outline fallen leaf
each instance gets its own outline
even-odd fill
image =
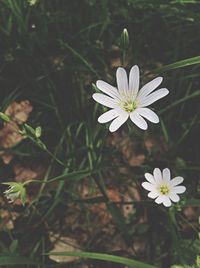
[[[27,100],[23,101],[22,101],[19,103],[14,101],[13,103],[9,105],[5,111],[5,114],[9,116],[11,119],[13,121],[20,125],[27,121],[28,117],[32,110],[33,109],[31,103]]]
[[[196,207],[189,206],[185,208],[184,207],[183,214],[186,216],[187,220],[192,221],[197,221],[199,216],[200,209]]]
[[[13,167],[13,170],[15,174],[15,180],[18,182],[24,182],[28,180],[32,180],[34,179],[41,178],[44,173],[44,167],[42,166],[37,166],[34,168],[23,166],[19,164],[15,164]]]
[[[143,152],[143,148],[132,140],[129,136],[123,133],[118,133],[120,134],[115,133],[112,138],[111,143],[114,146],[121,152],[124,158],[128,163],[129,165],[134,167],[139,166],[140,166],[144,163],[145,159],[145,156]]]
[[[111,58],[110,66],[111,64],[111,68],[116,68],[121,66],[121,62],[120,58],[113,58],[112,60]]]
[[[25,122],[26,122],[32,109],[32,106],[29,101],[21,101],[20,103],[14,102],[8,106],[5,112],[6,116],[7,114],[11,119],[12,120],[8,123],[4,123],[3,127],[0,131],[0,147],[3,148],[0,152],[0,156],[5,164],[9,164],[14,156],[12,154],[8,153],[6,149],[8,149],[14,146],[25,138],[17,132],[19,130],[19,126]]]
[[[51,252],[81,252],[81,250],[76,240],[72,238],[68,237],[59,237],[59,235],[51,234],[50,235],[50,241],[55,244]],[[50,255],[49,258],[54,261],[58,263],[68,263],[73,262],[79,259],[79,257],[71,256],[58,256]]]
[[[4,209],[0,209],[0,230],[6,229],[11,230],[14,228],[14,222],[19,215],[19,213],[11,211],[6,210]]]

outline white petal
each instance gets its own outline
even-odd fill
[[[154,79],[143,86],[139,92],[138,96],[143,97],[148,95],[149,94],[161,84],[163,79],[162,77],[158,77]]]
[[[159,168],[155,168],[153,172],[154,177],[157,184],[163,183],[161,182],[163,181],[162,178],[161,170]]]
[[[101,91],[114,98],[119,98],[119,94],[117,88],[116,88],[109,84],[101,80],[98,80],[96,83],[96,85]]]
[[[159,204],[163,203],[164,199],[164,197],[165,196],[161,195],[157,197],[155,201],[158,205]]]
[[[138,108],[137,111],[139,114],[148,120],[153,123],[157,123],[159,122],[159,118],[153,111],[148,108]]]
[[[169,197],[173,202],[177,202],[181,199],[180,198],[177,194],[172,192],[173,193],[170,193]]]
[[[184,178],[179,176],[174,178],[170,181],[170,184],[173,186],[175,186],[183,182],[184,180]]]
[[[99,93],[94,93],[92,96],[95,101],[105,106],[110,108],[114,108],[117,107],[116,101],[113,99],[103,94]]]
[[[170,170],[167,168],[165,168],[162,173],[163,175],[163,180],[168,183],[169,183],[171,178]]]
[[[119,67],[117,70],[116,75],[118,89],[120,93],[120,94],[127,95],[128,89],[128,83],[127,74],[124,68]]]
[[[126,122],[129,116],[128,113],[123,113],[112,121],[112,123],[111,123],[109,128],[110,132],[113,132],[119,129],[121,126],[122,125]]]
[[[148,193],[148,197],[154,199],[158,197],[159,195],[158,191],[154,190],[155,191],[152,191]]]
[[[110,110],[104,113],[98,118],[98,122],[101,123],[106,123],[112,120],[120,115],[120,111],[116,109],[111,109],[113,110]]]
[[[155,180],[152,174],[149,173],[145,173],[144,175],[147,180],[148,181],[152,184],[155,184]]]
[[[149,191],[155,191],[155,186],[148,182],[143,182],[142,185],[143,188]]]
[[[136,65],[132,67],[129,74],[129,91],[131,92],[131,96],[136,97],[132,99],[135,99],[136,98],[139,88],[139,69],[137,65]]]
[[[172,204],[171,200],[168,198],[170,197],[164,196],[165,197],[163,201],[163,205],[166,207],[170,207]]]
[[[164,97],[169,93],[168,89],[164,88],[162,88],[158,90],[145,97],[139,97],[138,95],[139,104],[140,102],[140,107],[145,107],[151,104]]]
[[[181,194],[185,192],[186,191],[186,187],[184,186],[176,186],[173,188],[173,192],[178,193],[176,194]]]
[[[148,126],[145,120],[136,112],[137,110],[135,111],[134,112],[130,114],[130,118],[134,124],[135,124],[140,128],[144,130],[145,130],[149,127]]]

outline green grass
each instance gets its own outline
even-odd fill
[[[79,243],[83,251],[96,253],[101,252],[117,256],[120,266],[106,266],[106,263],[95,260],[81,259],[75,263],[70,263],[68,267],[80,267],[83,263],[89,267],[122,267],[134,265],[134,261],[144,263],[142,267],[147,264],[167,268],[174,264],[187,265],[194,265],[199,251],[197,220],[190,221],[183,212],[185,207],[199,207],[199,146],[200,112],[199,108],[200,84],[200,54],[199,49],[200,5],[198,1],[149,1],[145,0],[109,1],[84,0],[80,1],[52,0],[39,0],[32,7],[26,0],[0,0],[0,19],[1,61],[0,70],[1,98],[0,105],[2,113],[12,101],[30,100],[34,108],[27,123],[34,128],[42,126],[41,140],[48,148],[38,146],[38,140],[32,136],[9,149],[15,157],[9,165],[0,164],[2,183],[14,180],[13,165],[18,163],[45,167],[40,180],[47,183],[29,184],[28,189],[33,200],[26,206],[13,206],[5,202],[1,208],[11,213],[16,212],[21,215],[14,222],[14,228],[10,230],[4,226],[0,228],[0,266],[15,267],[64,267],[50,260],[46,254],[52,250],[53,244],[50,240],[50,233],[59,234],[60,238],[71,235],[78,239],[84,234],[88,239]],[[104,108],[94,103],[91,96],[94,92],[92,84],[101,79],[114,85],[116,68],[112,68],[111,61],[122,56],[119,46],[121,33],[124,28],[128,29],[130,40],[129,48],[126,53],[128,71],[134,63],[140,66],[143,84],[161,74],[164,78],[163,86],[170,90],[169,96],[155,105],[161,120],[161,124],[155,125],[151,124],[147,132],[140,131],[127,123],[117,132],[121,142],[124,136],[135,142],[135,148],[145,155],[145,162],[138,167],[130,166],[117,146],[112,145],[110,140],[115,138],[108,131],[108,125],[100,125],[96,120]],[[187,192],[182,199],[173,209],[174,217],[169,217],[168,211],[161,206],[157,206],[146,197],[140,186],[145,172],[152,172],[154,167],[169,167],[175,175],[184,176]],[[109,188],[117,189],[123,197],[128,187],[134,183],[141,193],[142,201],[129,201],[136,207],[128,219],[123,217],[121,208],[127,206],[126,201],[120,206],[109,198]],[[112,230],[108,234],[90,211],[97,204],[104,204],[112,220],[109,226]],[[155,137],[156,143],[150,154],[144,147],[144,141],[149,137]],[[113,244],[119,237],[126,248],[112,251],[109,245]],[[132,246],[135,241],[143,241],[146,248],[142,251],[132,251]],[[77,211],[74,227],[65,221],[76,207]],[[89,190],[89,200],[82,199],[82,189],[86,184]],[[183,229],[184,224],[190,226],[189,233]],[[143,215],[146,223],[137,221]],[[99,192],[98,196],[92,197],[97,188]],[[4,217],[0,214],[0,227]],[[123,173],[120,168],[125,168],[128,173]],[[2,185],[1,196],[4,190]]]

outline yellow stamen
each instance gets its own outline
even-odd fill
[[[164,195],[167,195],[168,194],[170,190],[168,186],[166,185],[161,185],[159,188],[160,193]]]
[[[122,102],[121,101],[120,105],[124,111],[125,111],[129,113],[133,112],[137,107],[136,103],[135,102],[128,100],[126,100]]]

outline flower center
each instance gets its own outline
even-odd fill
[[[133,112],[137,107],[136,102],[129,100],[127,100],[123,102],[122,105],[123,110],[129,113]]]
[[[161,185],[159,188],[160,193],[164,195],[167,195],[168,194],[170,190],[168,186],[166,185]]]

